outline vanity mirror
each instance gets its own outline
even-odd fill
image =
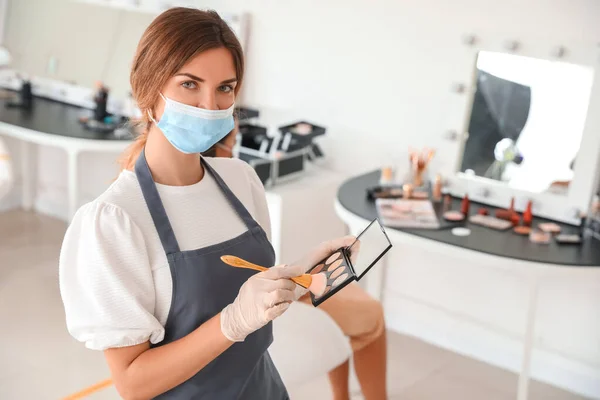
[[[476,72],[476,86],[469,120],[468,137],[464,146],[460,171],[506,183],[509,187],[538,193],[548,191],[553,193],[566,194],[573,177],[574,162],[581,144],[594,74],[592,68],[563,62],[551,61],[509,54],[482,51],[477,55]]]
[[[468,110],[466,114],[465,131],[459,152],[456,176],[451,179],[451,193],[460,196],[467,194],[475,201],[506,207],[513,196],[517,198],[517,208],[522,210],[528,200],[533,200],[537,215],[570,223],[578,223],[578,211],[583,210],[591,195],[599,153],[599,140],[589,135],[600,135],[594,128],[598,123],[590,104],[598,95],[599,85],[594,80],[594,63],[581,64],[491,51],[479,51],[476,56]],[[586,143],[597,148],[584,149]]]

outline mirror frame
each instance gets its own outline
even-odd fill
[[[580,213],[587,213],[599,178],[600,154],[600,52],[595,42],[579,43],[567,47],[563,57],[551,57],[552,47],[545,41],[535,44],[527,42],[529,51],[509,50],[500,46],[472,47],[470,69],[464,79],[468,83],[463,94],[469,97],[462,106],[463,119],[461,123],[458,147],[451,175],[447,180],[447,190],[452,196],[463,197],[466,193],[472,201],[508,209],[511,198],[515,197],[515,209],[522,212],[526,207],[528,201],[533,201],[533,211],[535,215],[575,225],[580,223]],[[505,183],[460,172],[460,168],[467,138],[469,124],[476,87],[476,67],[477,57],[480,51],[490,51],[587,66],[593,69],[594,74],[584,129],[579,151],[575,161],[574,177],[570,184],[567,194],[529,192],[508,187]]]

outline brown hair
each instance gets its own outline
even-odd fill
[[[214,11],[206,11],[190,8],[176,7],[163,12],[148,26],[139,42],[133,62],[130,77],[132,93],[142,114],[141,121],[139,121],[139,134],[133,144],[126,149],[119,162],[123,169],[132,169],[145,144],[151,123],[148,114],[148,110],[154,115],[154,108],[159,98],[159,93],[168,80],[192,58],[204,51],[216,48],[226,48],[232,53],[238,82],[235,89],[236,96],[241,86],[244,70],[244,61],[242,48],[236,36],[223,19]]]

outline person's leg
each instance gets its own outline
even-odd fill
[[[365,347],[354,352],[354,360],[355,370],[361,386],[365,399],[370,400],[385,400],[387,397],[386,376],[387,370],[387,345],[385,329],[382,334],[372,342]]]
[[[350,400],[349,387],[349,360],[348,360],[342,364],[329,372],[329,378],[333,394],[333,400]]]
[[[323,303],[319,307],[330,316],[350,339],[354,354],[355,369],[365,400],[384,400],[387,396],[386,376],[387,362],[385,324],[383,310],[381,303],[373,299],[358,284],[352,283]],[[330,374],[330,379],[334,392],[348,387],[348,374],[346,373],[344,382],[343,368],[339,367],[340,371],[333,370]]]

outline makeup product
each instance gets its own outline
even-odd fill
[[[461,213],[467,216],[469,215],[470,203],[470,199],[469,201],[468,195],[465,195],[461,203]]]
[[[306,121],[298,121],[278,128],[279,132],[284,136],[288,133],[296,137],[291,139],[293,141],[297,140],[308,141],[318,136],[324,135],[326,132],[326,128],[314,124]]]
[[[482,215],[485,216],[489,214],[489,212],[487,208],[481,207],[483,208],[479,208],[477,213],[478,215]]]
[[[437,174],[435,178],[433,189],[432,197],[433,201],[438,202],[440,202],[442,198],[442,179],[440,174]]]
[[[443,208],[444,212],[449,211],[451,207],[452,200],[450,195],[446,194],[444,197],[444,201]]]
[[[509,210],[505,210],[499,209],[500,210],[496,210],[495,215],[496,218],[509,221],[512,221],[513,217],[515,214],[515,212]]]
[[[542,231],[548,233],[558,233],[561,231],[561,227],[555,223],[542,223],[538,225],[538,228]]]
[[[413,191],[412,196],[413,199],[418,200],[425,200],[429,198],[429,196],[428,192],[424,191]]]
[[[423,200],[389,199],[377,199],[375,202],[377,214],[381,223],[385,226],[400,228],[435,229],[439,229],[439,221],[431,201]]]
[[[531,226],[533,217],[532,210],[532,201],[529,201],[525,210],[523,214],[523,225],[526,226]]]
[[[20,90],[16,100],[10,100],[4,104],[6,108],[21,108],[27,110],[31,110],[33,106],[33,102],[32,83],[30,80],[24,79],[22,81]]]
[[[381,169],[380,185],[388,185],[392,183],[393,183],[393,169],[390,167],[385,167]]]
[[[468,236],[471,234],[471,230],[467,228],[461,227],[456,227],[451,230],[451,231],[453,235],[463,237]]]
[[[582,242],[582,237],[578,234],[559,234],[555,236],[555,239],[558,244],[581,244]]]
[[[517,213],[513,213],[511,217],[511,222],[513,226],[519,226],[520,222],[520,218],[518,214]]]
[[[405,184],[403,185],[404,199],[409,199],[412,197],[413,191],[413,185],[411,184]]]
[[[489,228],[499,230],[505,230],[510,228],[513,226],[510,222],[490,216],[485,216],[477,214],[469,217],[469,222]]]
[[[300,135],[307,135],[311,133],[312,131],[312,125],[311,125],[307,123],[298,123],[289,130],[293,132]]]
[[[413,180],[413,184],[417,187],[423,186],[424,182],[424,175],[427,168],[430,162],[435,154],[435,150],[425,148],[420,152],[413,150],[410,151],[409,159],[412,172]]]
[[[326,257],[309,270],[309,274],[322,274],[326,277],[325,288],[320,295],[311,291],[311,296],[312,304],[316,307],[338,292],[353,281],[359,281],[389,250],[392,246],[383,227],[377,219],[374,219],[363,232],[358,235],[356,240],[352,245],[339,249]]]
[[[551,234],[547,232],[545,232],[539,229],[532,229],[529,235],[529,238],[532,243],[541,244],[547,244],[550,242],[551,238]]]
[[[531,227],[525,226],[517,226],[513,229],[514,233],[521,235],[529,235],[531,231]]]
[[[98,81],[96,85],[97,90],[95,95],[94,100],[96,106],[94,110],[94,119],[99,122],[104,122],[104,120],[108,115],[107,109],[108,101],[109,90],[103,83]]]
[[[451,210],[446,212],[443,215],[444,219],[445,219],[452,222],[459,222],[464,220],[465,219],[465,215],[459,211]]]
[[[559,234],[554,237],[557,243],[560,244],[581,244],[583,240],[583,239],[578,233],[574,233],[572,234]]]
[[[397,199],[403,197],[403,191],[401,187],[391,186],[378,186],[367,189],[367,195],[368,199],[372,200],[377,199]]]

